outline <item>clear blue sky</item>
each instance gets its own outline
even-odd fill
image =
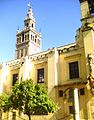
[[[80,19],[81,19],[80,9],[80,5],[79,0],[0,0],[0,63],[5,61],[9,61],[13,59],[14,59],[15,53],[16,34],[16,31],[19,25],[20,30],[21,28],[22,30],[24,23],[24,19],[26,15],[28,9],[27,5],[30,1],[31,2],[34,15],[34,16],[36,20],[36,28],[38,32],[41,28],[42,38],[42,50],[46,50],[49,48],[56,47],[72,43],[75,41],[75,37],[76,31],[81,25]]]

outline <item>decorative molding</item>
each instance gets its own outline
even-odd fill
[[[45,58],[48,58],[48,53],[50,52],[41,52],[43,53],[39,53],[34,55],[29,56],[29,57],[32,61],[41,60]]]
[[[89,70],[89,74],[88,79],[91,93],[94,95],[94,55],[92,54],[88,54],[88,60]]]
[[[59,55],[60,54],[72,51],[77,49],[77,46],[75,45],[67,47],[57,50],[59,51]]]

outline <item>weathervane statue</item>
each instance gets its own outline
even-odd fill
[[[31,10],[31,3],[29,1],[28,6]]]

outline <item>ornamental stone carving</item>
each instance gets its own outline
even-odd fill
[[[89,75],[88,79],[90,87],[90,90],[93,95],[94,95],[94,55],[93,54],[89,54],[88,57],[89,71]]]

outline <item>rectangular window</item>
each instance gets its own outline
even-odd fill
[[[32,39],[32,34],[31,36],[31,41]]]
[[[72,114],[74,113],[74,107],[73,106],[69,106],[69,113]]]
[[[81,90],[80,88],[80,95],[85,95],[85,92],[83,87]]]
[[[70,63],[69,64],[69,69],[70,79],[77,78],[79,78],[79,72],[78,61]]]
[[[59,90],[59,97],[63,97],[63,91],[61,90]]]
[[[14,86],[18,79],[18,74],[13,74],[13,86]]]
[[[22,33],[22,42],[24,42],[24,33]]]
[[[74,97],[74,93],[73,89],[70,89],[69,92],[69,102],[73,101]]]
[[[40,83],[44,83],[44,68],[40,68],[42,69],[38,69],[37,72],[37,82]]]

